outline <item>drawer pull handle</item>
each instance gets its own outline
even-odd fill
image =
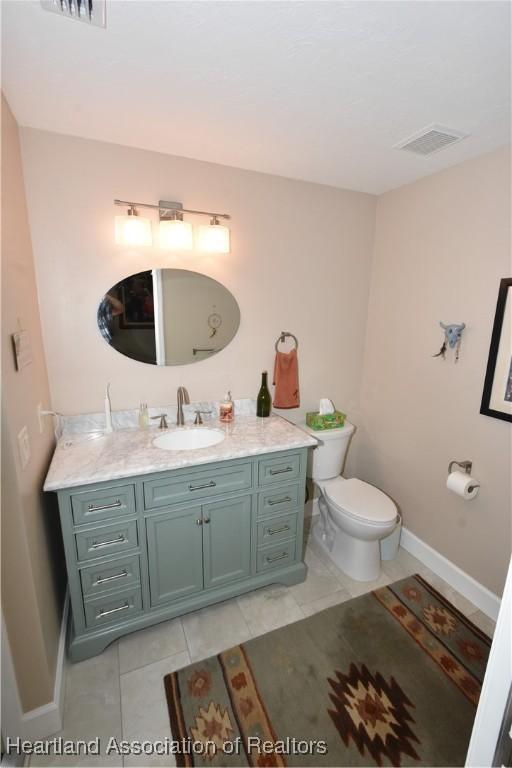
[[[96,512],[116,508],[121,507],[122,503],[120,499],[116,499],[115,503],[105,505],[95,506],[93,504],[89,504],[88,508],[88,512]]]
[[[118,607],[112,609],[99,611],[97,615],[97,619],[110,615],[117,612],[125,610],[130,608],[130,604],[126,601],[124,604]]]
[[[189,484],[189,490],[192,491],[203,489],[216,487],[216,482],[212,480],[206,484],[196,485]]]
[[[284,503],[292,502],[292,498],[288,496],[275,500],[268,500],[268,505],[272,506]]]
[[[125,570],[117,574],[112,576],[106,577],[98,577],[94,583],[94,586],[99,585],[115,580],[127,577],[129,572]]]
[[[125,543],[127,540],[124,535],[120,535],[118,538],[101,542],[94,541],[89,549],[98,549],[103,547],[116,545],[118,544]]]
[[[288,557],[288,553],[287,552],[283,552],[279,554],[271,557],[267,556],[265,560],[269,563],[272,563],[279,560],[284,559]]]
[[[281,469],[280,469],[275,470],[271,469],[269,474],[274,475],[291,472],[293,471],[293,467],[288,466],[288,467]]]
[[[273,535],[284,532],[290,530],[290,526],[286,524],[279,528],[270,529],[267,529],[268,535]]]

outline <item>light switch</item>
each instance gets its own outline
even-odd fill
[[[21,466],[23,470],[27,467],[30,460],[31,453],[30,452],[30,445],[28,429],[25,425],[18,434],[18,446],[20,458]]]

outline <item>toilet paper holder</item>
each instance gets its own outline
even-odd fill
[[[451,474],[453,465],[455,464],[465,471],[466,474],[470,475],[472,470],[472,462],[468,460],[460,461],[453,460],[449,462],[448,470],[448,474]]]
[[[470,479],[470,484],[461,489],[462,490],[471,494],[476,490],[477,493],[480,487],[480,483],[471,477],[472,462],[468,460],[461,461],[453,460],[449,462],[448,471],[448,476],[447,485],[451,490],[455,490],[450,487],[450,479],[453,466],[456,465],[461,468]],[[454,491],[458,493],[458,490]],[[473,499],[473,496],[469,497]]]

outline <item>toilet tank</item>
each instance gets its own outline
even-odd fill
[[[319,445],[309,451],[308,457],[307,476],[317,481],[334,478],[340,475],[344,464],[346,454],[350,440],[355,428],[351,423],[345,422],[344,426],[340,428],[327,430],[314,430],[306,426],[302,427],[309,433],[319,440]]]

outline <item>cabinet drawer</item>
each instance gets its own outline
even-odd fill
[[[142,611],[142,602],[141,591],[139,587],[128,590],[113,595],[109,595],[97,598],[84,603],[85,616],[86,626],[90,629],[104,624],[111,623],[125,622]]]
[[[299,478],[300,474],[300,454],[296,453],[283,457],[271,457],[260,460],[258,464],[259,470],[259,485],[269,485],[275,483],[282,483]]]
[[[79,525],[119,516],[133,514],[135,510],[135,494],[133,484],[73,494],[71,498],[73,521],[75,525]]]
[[[258,494],[258,517],[270,515],[298,508],[302,505],[302,498],[299,502],[300,493],[304,493],[303,487],[296,484],[288,486],[281,486],[278,488],[273,488],[263,491]]]
[[[185,501],[193,501],[200,498],[206,498],[224,493],[249,489],[252,484],[252,466],[250,462],[220,469],[206,469],[185,474],[172,475],[159,479],[144,482],[144,503],[146,509],[158,508]]]
[[[273,544],[282,540],[296,537],[297,525],[297,512],[291,514],[272,518],[258,523],[258,546]]]
[[[138,554],[127,557],[114,560],[103,564],[90,566],[82,569],[80,572],[83,598],[90,598],[113,589],[120,589],[138,584],[140,580],[140,567]]]
[[[133,520],[122,523],[121,522],[82,532],[75,534],[76,547],[78,560],[82,561],[111,554],[115,554],[138,546],[137,523]]]
[[[263,549],[259,549],[257,553],[257,571],[258,573],[277,568],[285,567],[295,561],[296,540],[284,542],[272,547],[267,547]]]

